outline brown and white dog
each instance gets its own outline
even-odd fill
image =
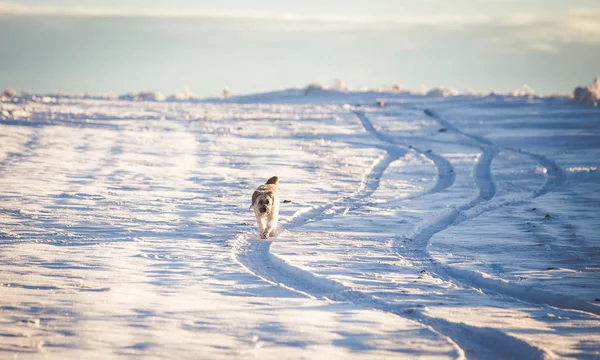
[[[249,209],[254,209],[255,214],[261,238],[262,239],[266,239],[273,236],[279,219],[279,196],[277,186],[279,180],[277,176],[273,176],[264,184],[258,187],[256,191],[254,191],[252,198],[252,203]]]

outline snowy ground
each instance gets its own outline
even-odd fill
[[[600,343],[600,113],[600,109],[574,105],[569,99],[490,96],[431,97],[388,93],[343,93],[316,89],[308,94],[294,90],[222,100],[156,102],[23,96],[3,99],[0,111],[0,358],[51,358],[62,359],[131,357],[154,358],[416,358],[600,358]],[[282,219],[278,238],[273,242],[260,240],[249,208],[252,191],[272,175],[280,176],[281,207]],[[386,100],[386,107],[375,106],[377,98]]]

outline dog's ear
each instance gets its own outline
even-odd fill
[[[259,191],[255,191],[253,194],[252,198],[252,202],[250,206],[250,210],[251,209],[255,202],[258,197],[259,197],[260,193]]]
[[[279,178],[276,176],[275,176],[271,177],[271,178],[267,180],[266,184],[272,184],[277,185],[279,181]]]

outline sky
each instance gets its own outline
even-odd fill
[[[226,12],[242,14],[256,12],[274,14],[286,13],[307,16],[330,15],[379,19],[392,19],[418,17],[455,17],[466,18],[474,16],[482,16],[499,17],[520,14],[551,15],[562,14],[573,9],[588,9],[600,7],[597,0],[431,0],[322,0],[285,1],[277,0],[172,0],[168,1],[160,0],[21,0],[17,2],[4,2],[5,9],[11,6],[34,9],[77,9],[127,11],[154,10],[158,11],[171,10],[207,12]]]
[[[293,1],[259,0],[170,0],[24,0],[9,2],[0,0],[0,32],[11,36],[0,38],[0,46],[4,53],[0,60],[0,87],[10,86],[30,91],[107,92],[150,88],[166,92],[187,87],[201,94],[216,94],[225,86],[244,92],[304,85],[314,80],[324,82],[339,78],[353,85],[375,86],[396,83],[415,89],[422,85],[507,91],[524,83],[543,92],[570,92],[573,86],[587,83],[600,74],[600,2],[587,0],[410,0],[315,0]]]

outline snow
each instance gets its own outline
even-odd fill
[[[477,358],[596,358],[600,356],[600,217],[597,210],[600,203],[600,109],[577,105],[570,98],[536,96],[526,85],[512,95],[461,95],[442,87],[422,94],[402,90],[356,92],[340,81],[330,86],[318,84],[267,93],[199,100],[190,91],[168,97],[149,91],[117,96],[34,95],[6,90],[0,108],[0,357],[69,359],[130,357],[157,358]],[[249,204],[253,189],[275,174],[280,177],[281,211],[281,224],[275,241],[260,240]]]
[[[578,87],[574,90],[574,96],[575,100],[582,104],[587,105],[598,106],[600,99],[600,78],[595,78],[593,83],[590,85]]]
[[[456,96],[460,93],[457,90],[449,88],[441,87],[439,88],[435,88],[428,91],[426,95],[428,96],[435,97],[441,97]]]
[[[531,97],[535,96],[535,91],[528,86],[527,84],[523,84],[522,86],[514,90],[513,89],[512,95],[516,97],[523,97],[523,96],[527,97]]]
[[[118,98],[122,100],[139,101],[160,101],[165,100],[165,96],[161,93],[150,90],[143,90],[139,92],[134,92],[127,94],[122,95]],[[176,98],[180,97],[176,94],[173,95]]]

